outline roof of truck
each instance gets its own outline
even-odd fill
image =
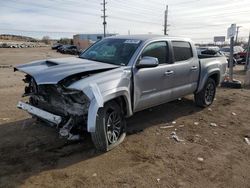
[[[107,38],[128,39],[139,40],[143,41],[156,39],[165,38],[173,40],[190,40],[190,39],[183,37],[171,37],[163,35],[159,35],[147,34],[139,34],[137,35],[118,35],[109,37]]]

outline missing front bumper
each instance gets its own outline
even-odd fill
[[[62,119],[62,117],[48,112],[33,106],[23,102],[19,101],[17,105],[17,107],[26,111],[30,113],[31,114],[48,121],[57,125],[59,125],[61,123]]]

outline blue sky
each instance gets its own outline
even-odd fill
[[[172,36],[182,36],[189,37],[197,42],[208,41],[212,41],[214,36],[226,35],[227,28],[233,23],[243,27],[240,28],[239,38],[246,38],[250,29],[250,0],[244,0],[239,1],[235,0],[167,0],[149,0],[145,1],[139,0],[107,0],[107,32],[112,33],[127,34],[129,30],[131,34],[143,34],[148,33],[159,34],[163,34],[163,17],[166,4],[169,4],[169,17],[168,21],[170,25],[168,33]],[[30,36],[38,38],[47,35],[53,38],[70,37],[74,34],[81,33],[103,33],[101,14],[101,0],[21,0],[0,0],[0,33],[6,33]]]

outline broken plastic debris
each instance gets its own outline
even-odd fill
[[[61,128],[59,132],[59,134],[63,137],[70,135],[69,134],[69,130],[64,128]]]
[[[215,123],[210,123],[210,126],[215,127],[217,127],[217,124]]]
[[[204,158],[200,157],[196,158],[199,160],[197,161],[203,162],[204,160]]]
[[[6,121],[10,120],[10,118],[0,118],[1,120]]]
[[[176,121],[172,121],[172,124],[176,124]]]
[[[69,134],[69,135],[67,139],[72,141],[79,140],[80,139],[80,135],[74,135],[70,133]]]
[[[227,127],[227,125],[223,124],[219,125],[222,127]]]
[[[234,112],[232,112],[232,115],[236,116],[237,114]]]
[[[157,182],[159,183],[160,182],[160,178],[157,178]]]
[[[167,125],[166,126],[162,126],[159,128],[163,129],[172,128],[175,126],[171,125]]]
[[[250,140],[246,137],[244,137],[244,141],[249,145],[250,145]]]
[[[194,122],[194,125],[199,125],[199,122]]]
[[[177,141],[178,142],[183,142],[185,140],[179,139],[179,138],[174,130],[171,134],[171,137]]]
[[[184,125],[182,124],[180,125],[178,126],[180,127],[184,127]]]
[[[208,108],[208,111],[212,111],[212,109],[210,108]]]

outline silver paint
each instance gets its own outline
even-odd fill
[[[59,81],[75,74],[100,70],[104,71],[79,80],[72,83],[68,88],[79,90],[84,92],[91,102],[88,110],[88,117],[87,128],[89,132],[95,132],[95,121],[98,114],[98,109],[104,106],[106,102],[118,97],[123,97],[126,104],[127,117],[131,116],[135,112],[154,106],[200,91],[203,87],[208,77],[213,74],[217,74],[221,82],[224,77],[227,63],[226,58],[220,57],[205,59],[198,59],[197,53],[194,45],[191,40],[183,38],[174,38],[162,36],[146,35],[141,36],[116,36],[108,38],[115,38],[133,40],[142,40],[141,44],[132,57],[127,66],[119,66],[98,62],[86,60],[74,57],[70,58],[53,59],[46,61],[39,61],[28,64],[20,65],[16,67],[17,70],[22,71],[32,76],[36,81],[38,85],[43,84],[57,84]],[[168,64],[162,64],[153,68],[145,68],[137,69],[136,65],[140,58],[143,49],[152,42],[161,41],[166,41],[171,45],[171,40],[185,41],[190,42],[193,52],[193,58],[186,61]]]

